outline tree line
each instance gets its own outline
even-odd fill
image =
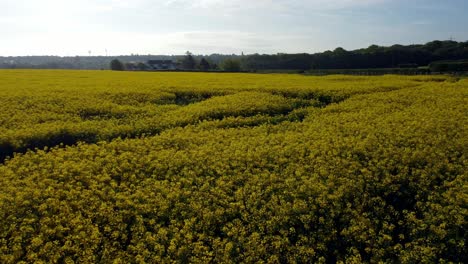
[[[436,61],[453,60],[468,60],[468,42],[444,41],[433,41],[423,45],[395,45],[387,47],[372,45],[367,48],[350,51],[340,48],[330,51],[313,54],[287,54],[265,55],[256,54],[243,58],[242,65],[246,70],[286,69],[295,70],[338,69],[364,69],[387,68],[415,68],[423,66],[427,66]]]
[[[216,71],[239,72],[242,70],[241,63],[240,59],[225,58],[221,60],[220,59],[214,60],[210,57],[198,56],[193,55],[191,52],[187,51],[185,56],[177,58],[174,63],[177,67],[178,70],[195,71]],[[118,59],[113,59],[110,63],[110,69],[118,71],[131,70],[136,70],[143,71],[151,69],[150,65],[146,64],[143,62],[123,62]]]
[[[145,63],[149,60],[170,60],[178,64],[180,69],[206,71],[237,71],[292,70],[298,71],[342,69],[369,69],[392,68],[415,68],[427,66],[437,62],[439,66],[430,69],[455,69],[463,71],[467,71],[466,67],[459,63],[468,60],[468,41],[463,42],[451,41],[433,41],[425,44],[409,45],[395,45],[387,47],[374,45],[365,48],[349,51],[339,47],[333,50],[312,54],[286,54],[282,53],[274,54],[227,55],[223,54],[197,55],[188,52],[184,55],[174,55],[170,56],[160,55],[136,55],[111,57],[103,56],[84,56],[68,57],[46,56],[11,57],[0,57],[0,68],[30,68],[75,69],[110,69],[112,59],[122,63],[122,69],[125,69],[125,65],[135,64],[137,70],[145,70]],[[440,67],[440,61],[457,61],[456,65],[444,66]]]
[[[277,54],[273,55],[263,54],[255,54],[244,56],[233,55],[229,57],[218,56],[219,65],[212,62],[210,56],[195,56],[189,52],[183,57],[178,59],[181,70],[219,71],[247,71],[251,72],[262,71],[309,71],[313,73],[325,73],[345,69],[351,74],[354,70],[363,69],[374,72],[378,74],[383,71],[377,69],[393,69],[390,73],[406,73],[410,74],[436,72],[468,72],[468,42],[444,41],[433,41],[422,45],[395,45],[387,47],[372,45],[367,48],[349,51],[339,47],[332,51],[313,54]],[[126,68],[122,65],[121,69]]]

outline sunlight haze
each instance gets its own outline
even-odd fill
[[[52,0],[35,1],[31,0],[0,0],[0,34],[2,38],[0,45],[0,56],[39,55],[59,55],[63,56],[88,55],[153,54],[182,54],[188,50],[197,54],[226,53],[313,53],[335,48],[340,46],[346,49],[355,49],[375,44],[382,45],[424,43],[435,39],[464,41],[468,40],[468,18],[465,14],[468,9],[467,1],[459,0],[438,1],[432,0],[403,1],[399,0],[295,0],[291,1],[275,0],[259,0],[255,1],[239,0],[226,1],[214,0],[135,0],[131,1],[117,0],[70,0],[66,1]]]

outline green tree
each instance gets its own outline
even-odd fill
[[[231,59],[226,59],[222,64],[221,66],[222,70],[232,72],[237,72],[241,71],[241,67],[240,62],[239,60]]]
[[[204,58],[203,57],[200,61],[199,65],[199,69],[203,71],[206,71],[210,69],[211,67],[210,63]]]
[[[148,70],[149,66],[144,63],[140,62],[137,64],[138,71],[139,70],[143,71]]]
[[[182,61],[182,65],[183,69],[194,70],[196,66],[196,62],[192,54],[188,51],[187,51],[185,56]]]
[[[118,71],[122,71],[124,70],[124,66],[122,62],[120,61],[121,60],[115,59],[111,61],[110,66],[111,70]]]

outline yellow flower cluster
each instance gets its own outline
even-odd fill
[[[0,263],[211,263],[330,263],[339,262],[466,263],[468,185],[468,80],[441,76],[423,77],[384,76],[380,77],[327,76],[185,73],[140,73],[93,71],[0,71],[0,149],[3,153],[26,152],[6,159],[0,167]]]

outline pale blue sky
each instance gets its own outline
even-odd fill
[[[188,50],[196,54],[227,53],[312,53],[340,47],[355,49],[375,44],[382,45],[423,43],[436,39],[442,40],[452,38],[458,41],[468,41],[468,0],[254,0],[131,0],[0,0],[0,56],[19,55],[87,55],[89,50],[94,55],[104,55],[107,49],[109,55],[128,54],[182,54]]]

